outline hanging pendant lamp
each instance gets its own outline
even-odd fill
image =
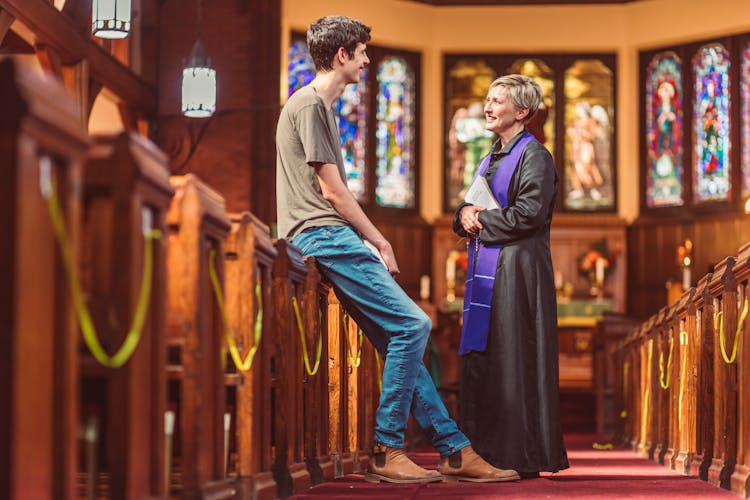
[[[127,37],[131,28],[131,0],[93,0],[92,5],[92,34],[98,37],[106,39],[121,39]]]
[[[209,117],[214,113],[216,105],[216,72],[211,66],[203,44],[199,38],[192,49],[186,66],[183,70],[182,87],[182,113],[188,117]]]

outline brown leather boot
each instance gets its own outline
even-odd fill
[[[474,451],[470,445],[447,457],[442,457],[437,470],[444,476],[446,481],[493,482],[513,481],[520,480],[519,474],[514,470],[505,470],[496,468],[488,463]]]
[[[373,446],[365,477],[366,482],[419,483],[442,481],[442,477],[438,472],[424,469],[415,464],[401,449],[388,447],[381,444],[377,444]]]

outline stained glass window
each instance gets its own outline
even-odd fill
[[[612,71],[598,59],[582,59],[577,61],[566,70],[564,77],[565,109],[565,185],[563,202],[565,207],[572,210],[598,210],[615,208],[614,176],[611,160],[611,146],[613,138],[614,108],[614,92]]]
[[[741,163],[742,181],[742,199],[745,200],[750,196],[750,43],[747,43],[742,51],[741,60],[741,93],[742,105],[741,112],[742,134],[742,159]]]
[[[527,129],[547,148],[554,157],[554,147],[555,137],[554,133],[555,113],[555,94],[554,73],[546,63],[538,59],[526,59],[517,61],[511,66],[510,73],[519,74],[531,77],[541,86],[543,94],[543,100],[537,112],[526,125]]]
[[[449,83],[452,94],[447,106],[448,117],[450,121],[448,136],[447,188],[449,208],[454,210],[461,203],[472,180],[477,166],[483,157],[488,153],[495,138],[494,134],[485,130],[484,103],[489,87],[497,74],[481,59],[459,60],[449,72]]]
[[[361,74],[360,82],[355,85],[347,85],[340,99],[334,104],[342,143],[342,155],[344,160],[348,187],[359,201],[363,201],[366,193],[366,179],[365,164],[367,125],[367,72],[365,68]]]
[[[391,56],[386,58],[377,66],[377,107],[376,116],[377,124],[376,133],[377,181],[375,194],[377,203],[382,206],[405,208],[413,208],[415,204],[415,98],[414,77],[405,60],[401,57]]]
[[[720,44],[712,44],[700,48],[693,61],[694,74],[693,175],[694,198],[696,202],[723,200],[729,199],[731,193],[730,168],[730,105],[729,52]]]
[[[682,98],[683,94],[681,75],[682,64],[680,59],[673,51],[655,55],[647,69],[646,94],[646,141],[648,164],[646,178],[646,203],[649,208],[684,205],[683,188],[683,150],[682,146],[683,126]]]
[[[343,156],[349,189],[359,201],[365,201],[366,189],[366,175],[365,168],[367,125],[367,68],[361,72],[360,82],[355,85],[347,85],[340,99],[335,102],[333,106],[338,123],[341,139]],[[288,55],[288,95],[292,95],[295,91],[311,82],[315,76],[314,64],[305,40],[298,38],[293,40]]]
[[[315,76],[315,70],[313,61],[306,43],[306,41],[297,39],[299,40],[293,40],[288,52],[288,96],[291,96],[295,91],[311,82]]]

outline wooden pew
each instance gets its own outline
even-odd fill
[[[240,497],[261,500],[277,498],[276,484],[271,473],[272,457],[271,429],[272,425],[271,372],[271,292],[273,263],[277,254],[267,226],[249,212],[230,215],[232,227],[226,244],[225,265],[226,272],[225,283],[227,316],[238,348],[241,366],[237,367],[230,351],[227,362],[227,371],[237,373],[241,379],[235,390],[235,458],[229,468],[236,473]],[[257,315],[261,314],[261,341],[256,344],[255,331]],[[260,291],[260,303],[256,294]]]
[[[65,91],[61,83],[14,59],[5,59],[0,62],[0,159],[0,223],[3,233],[0,243],[0,320],[5,332],[0,339],[0,442],[5,443],[0,449],[0,497],[12,500],[35,498],[72,499],[76,497],[75,484],[78,459],[78,372],[77,359],[79,344],[69,283],[51,222],[47,199],[40,193],[43,186],[48,195],[49,182],[39,182],[43,170],[56,178],[56,191],[68,235],[71,260],[78,264],[79,251],[82,168],[88,144],[74,100]]]
[[[210,274],[210,261],[212,253],[219,278],[223,283],[224,244],[230,225],[221,196],[212,190],[191,173],[183,177],[171,177],[171,183],[176,192],[166,218],[169,229],[168,254],[168,346],[169,402],[175,407],[179,424],[175,441],[175,465],[172,472],[172,490],[179,493],[182,498],[199,498],[206,488],[218,497],[223,487],[211,484],[225,479],[224,420],[225,397],[222,349],[224,326],[211,285]]]
[[[332,288],[328,297],[328,311],[329,325],[327,330],[328,344],[329,410],[330,408],[328,447],[333,460],[335,477],[354,472],[354,459],[349,451],[348,428],[347,375],[346,336],[348,327],[343,308]]]
[[[621,419],[620,414],[624,407],[621,399],[615,403],[616,387],[621,388],[623,381],[624,358],[613,362],[616,355],[615,346],[624,339],[626,335],[636,327],[637,323],[633,320],[622,315],[613,313],[605,313],[602,320],[598,322],[593,334],[593,377],[596,402],[596,431],[599,435],[612,437],[616,434],[618,439],[622,436],[622,431],[615,433],[615,429]]]
[[[747,310],[750,297],[750,242],[740,249],[733,271],[738,287],[739,327],[734,331],[727,330],[726,348],[732,357],[734,342],[739,342],[739,348],[735,362],[738,373],[738,407],[737,420],[738,424],[736,465],[730,481],[731,490],[737,494],[746,497],[750,496],[750,368],[748,364],[750,360],[750,329]]]
[[[698,362],[697,357],[700,339],[697,328],[696,314],[697,310],[695,298],[696,294],[696,289],[692,287],[684,292],[676,309],[679,337],[679,356],[675,359],[679,360],[677,404],[677,415],[675,429],[679,432],[676,440],[678,451],[674,463],[675,470],[685,475],[689,475],[691,462],[696,452],[695,448],[697,429],[697,404],[699,399],[698,386]]]
[[[697,396],[695,422],[696,429],[695,442],[695,453],[690,464],[690,475],[698,477],[708,482],[708,471],[713,457],[714,425],[714,331],[713,323],[714,307],[709,285],[713,279],[713,274],[709,273],[699,279],[694,297],[696,313],[696,351],[694,355],[697,383]]]
[[[680,437],[683,431],[680,419],[681,415],[680,400],[682,392],[682,373],[683,365],[682,346],[686,344],[679,314],[682,297],[671,305],[669,314],[665,325],[667,333],[669,358],[664,354],[664,369],[668,374],[669,380],[667,381],[668,401],[667,415],[668,425],[667,429],[666,450],[662,464],[671,469],[675,469],[677,456],[680,449]]]
[[[670,326],[672,314],[672,308],[668,306],[660,310],[653,325],[654,350],[653,357],[656,379],[653,389],[655,393],[655,403],[654,410],[656,423],[655,442],[653,454],[653,460],[666,466],[665,456],[669,447],[671,394],[672,388],[671,365],[674,344]]]
[[[272,470],[279,496],[283,498],[310,488],[310,476],[304,461],[302,411],[303,378],[302,349],[292,301],[294,296],[301,308],[307,270],[298,249],[285,240],[278,240],[275,245],[278,253],[273,268],[272,309],[272,336],[273,340],[272,361],[274,382],[272,388],[272,398],[274,402],[272,427],[273,443],[275,454]]]
[[[374,358],[371,356],[374,349],[366,338],[354,319],[345,314],[346,319],[344,332],[346,345],[347,373],[347,421],[348,449],[352,456],[353,472],[362,472],[366,470],[368,458],[367,450],[372,440],[368,431],[373,428],[374,414],[367,411],[372,407],[372,383]]]
[[[658,383],[658,372],[657,363],[654,359],[655,355],[655,341],[653,337],[656,314],[641,326],[639,333],[640,370],[639,405],[639,423],[637,451],[653,460],[656,443],[656,431],[657,427],[656,412],[656,402]]]
[[[314,258],[306,258],[305,263],[307,271],[302,306],[306,345],[311,365],[311,371],[315,371],[314,362],[317,343],[321,342],[321,356],[319,369],[311,375],[306,369],[302,372],[303,402],[303,448],[305,461],[312,485],[328,480],[333,479],[335,470],[333,460],[328,447],[329,417],[330,413],[328,403],[330,354],[328,348],[327,319],[328,307],[327,303],[330,292],[330,284],[324,281]]]
[[[605,355],[613,366],[611,384],[611,409],[613,416],[610,429],[611,440],[614,444],[623,445],[628,445],[631,437],[631,424],[633,417],[633,410],[630,405],[632,389],[631,376],[633,365],[628,347],[632,330],[623,337],[609,345]]]
[[[735,465],[737,445],[737,365],[727,363],[722,356],[719,331],[714,331],[714,445],[712,462],[708,472],[708,481],[714,485],[729,489],[731,476]],[[709,285],[711,296],[715,304],[714,319],[714,326],[719,325],[732,337],[737,325],[737,285],[733,272],[735,261],[734,257],[727,257],[714,268],[713,278]]]
[[[159,236],[165,233],[165,216],[173,192],[170,184],[166,157],[155,145],[138,135],[124,133],[116,137],[97,137],[85,169],[82,251],[86,265],[82,280],[95,331],[103,351],[94,357],[89,350],[82,351],[80,358],[82,393],[81,424],[97,419],[101,437],[86,447],[103,454],[84,477],[90,492],[101,481],[95,471],[100,469],[105,480],[96,490],[104,490],[109,498],[138,499],[165,495],[165,469],[164,413],[166,408],[166,346],[166,242]],[[140,334],[131,356],[126,353],[126,344]],[[143,314],[142,326],[133,318]],[[153,239],[150,233],[154,230],[159,231]],[[139,305],[140,294],[146,302]]]

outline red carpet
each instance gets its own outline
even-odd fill
[[[397,500],[406,499],[500,499],[600,498],[615,499],[738,499],[736,495],[708,484],[696,478],[685,477],[658,464],[640,457],[628,449],[596,450],[591,447],[597,438],[592,435],[569,435],[566,440],[571,468],[556,474],[542,474],[541,478],[508,483],[483,484],[465,483],[436,483],[420,485],[399,485],[366,483],[361,474],[353,474],[314,487],[307,492],[291,497],[296,500],[344,499],[361,498]],[[413,460],[426,468],[435,468],[438,460],[437,453],[409,453]]]

